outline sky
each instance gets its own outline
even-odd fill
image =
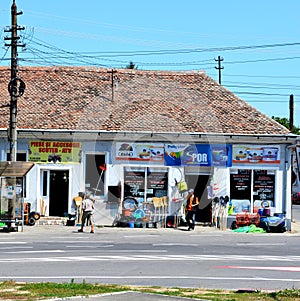
[[[25,26],[25,30],[19,30],[20,44],[25,43],[26,47],[18,47],[18,62],[20,66],[90,66],[110,68],[124,68],[132,61],[139,70],[204,71],[215,80],[219,82],[218,57],[222,58],[221,65],[221,84],[251,105],[270,117],[289,118],[289,95],[294,94],[294,125],[300,128],[300,39],[299,35],[300,21],[300,0],[253,0],[249,1],[237,0],[188,0],[184,1],[174,0],[116,0],[112,1],[94,0],[77,1],[71,0],[15,0],[19,11],[24,11],[18,18],[18,25]],[[0,9],[0,25],[1,29],[0,42],[0,66],[10,66],[10,48],[5,46],[4,38],[10,35],[5,31],[11,24],[11,7],[13,0],[1,0]]]

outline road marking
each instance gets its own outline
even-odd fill
[[[272,266],[267,267],[255,266],[250,266],[252,267],[246,266],[218,266],[214,268],[222,268],[237,269],[241,269],[266,270],[284,271],[295,272],[300,272],[300,267],[288,267],[276,266],[278,267]]]
[[[0,247],[0,250],[6,250],[21,249],[31,249],[34,247],[26,246],[21,246],[17,247],[19,246],[12,247],[14,246],[10,246],[8,247]]]
[[[6,244],[4,245],[9,244],[27,244],[27,242],[15,241],[1,241],[0,244]]]
[[[66,251],[62,250],[32,250],[28,251],[24,250],[26,251],[16,251],[18,252],[14,251],[13,253],[20,253],[20,254],[27,253],[25,254],[32,253],[63,253]],[[11,253],[13,252],[1,252],[4,253]]]
[[[271,243],[273,244],[267,243],[238,243],[235,245],[242,246],[284,246],[287,244],[285,243]]]
[[[86,248],[95,249],[95,247],[98,248],[103,248],[114,247],[114,245],[101,245],[97,246],[83,245],[69,245],[71,246],[66,245],[66,248],[81,248],[88,249]]]
[[[219,261],[223,262],[236,261],[254,261],[283,262],[293,262],[300,263],[300,256],[280,256],[260,255],[256,256],[230,255],[187,255],[155,254],[151,255],[143,254],[137,254],[137,252],[133,250],[127,250],[133,254],[125,254],[124,249],[120,255],[108,255],[78,256],[35,257],[27,257],[29,256],[18,258],[6,258],[0,259],[0,263],[7,264],[14,262],[65,262],[74,261],[78,262],[91,261],[110,261],[112,262],[121,261],[179,261],[177,262],[185,261],[183,262],[190,261],[196,262],[199,261]],[[45,252],[57,252],[57,250],[53,250]],[[160,252],[164,252],[162,249]]]
[[[198,244],[194,244],[178,243],[155,243],[151,245],[154,246],[194,246],[196,247],[200,245]]]

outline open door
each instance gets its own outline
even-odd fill
[[[41,215],[48,216],[57,216],[64,217],[68,212],[69,188],[69,170],[43,170],[41,174],[41,190],[42,194],[41,203]]]

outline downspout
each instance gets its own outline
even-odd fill
[[[289,231],[293,230],[291,229],[292,221],[292,203],[291,199],[292,191],[291,184],[292,186],[291,179],[292,159],[292,153],[295,148],[296,145],[291,145],[286,147],[285,168],[285,175],[286,181],[284,181],[285,185],[286,186],[282,188],[286,191],[285,198],[285,210],[286,222],[287,230]],[[300,140],[296,139],[296,144]]]

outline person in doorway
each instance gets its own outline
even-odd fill
[[[81,228],[77,231],[79,232],[83,232],[85,224],[91,226],[91,229],[90,233],[94,233],[94,220],[93,216],[94,208],[94,201],[91,197],[91,194],[86,194],[82,203],[82,217]]]
[[[194,230],[195,226],[195,216],[199,203],[198,196],[197,198],[194,194],[194,190],[192,189],[191,189],[187,192],[189,192],[187,200],[186,211],[186,219],[188,226],[188,231],[193,230]]]

